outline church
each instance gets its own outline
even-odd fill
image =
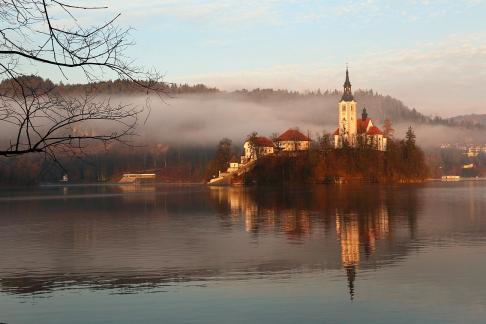
[[[335,148],[341,148],[346,145],[350,147],[357,147],[361,145],[368,145],[373,148],[380,151],[386,151],[387,140],[383,133],[378,127],[374,125],[372,121],[368,116],[366,108],[363,108],[361,118],[357,118],[357,104],[352,93],[348,68],[346,68],[346,75],[343,94],[338,104],[338,128],[334,134],[334,144]]]

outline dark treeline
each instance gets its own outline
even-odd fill
[[[381,123],[386,119],[392,119],[394,123],[405,122],[416,124],[442,125],[446,126],[461,127],[472,129],[484,129],[484,125],[475,119],[467,118],[444,118],[437,116],[427,116],[419,112],[414,108],[409,108],[399,100],[387,95],[383,95],[371,90],[357,90],[354,94],[361,107],[365,107],[377,122]],[[258,89],[249,90],[245,89],[227,92],[201,84],[191,85],[187,84],[161,83],[160,87],[162,91],[169,95],[199,94],[210,95],[229,95],[246,100],[264,103],[278,101],[285,101],[315,99],[325,101],[338,102],[343,92],[336,90],[320,90],[299,92],[283,89]],[[75,95],[87,93],[106,95],[132,95],[143,94],[144,90],[131,81],[125,80],[113,80],[95,82],[84,84],[55,84],[48,79],[43,79],[37,76],[25,77],[21,77],[21,82],[34,88],[60,94]],[[0,92],[10,91],[15,88],[12,80],[7,79],[0,82]]]
[[[215,152],[214,147],[198,146],[162,146],[158,145],[136,148],[118,147],[105,151],[101,149],[95,149],[90,153],[73,156],[59,156],[59,161],[53,161],[45,158],[41,155],[31,155],[0,159],[0,185],[28,185],[42,183],[57,183],[66,173],[69,177],[69,181],[75,183],[112,182],[118,181],[123,173],[140,172],[152,172],[156,173],[158,181],[169,182],[201,182],[206,176],[209,162],[213,159]]]
[[[75,95],[87,93],[107,95],[133,95],[142,94],[147,91],[134,82],[127,80],[113,80],[94,82],[83,84],[63,84],[62,82],[58,84],[54,84],[51,80],[32,75],[33,76],[21,76],[15,81],[8,79],[0,81],[0,92],[5,93],[17,88],[17,82],[21,82],[27,89],[35,90],[40,93],[50,92],[54,94]],[[186,84],[164,83],[160,83],[159,87],[161,91],[170,94],[203,93],[209,93],[220,92],[215,88],[210,88],[202,84],[190,85]],[[143,85],[144,81],[137,81]]]

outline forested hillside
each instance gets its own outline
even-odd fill
[[[195,94],[218,98],[235,99],[265,104],[281,104],[285,107],[294,105],[301,106],[309,106],[310,111],[318,108],[327,111],[327,119],[334,121],[337,117],[335,106],[340,99],[342,92],[337,90],[321,90],[301,92],[278,89],[267,89],[239,90],[228,92],[201,84],[192,85],[184,84],[164,83],[159,86],[170,97],[174,97]],[[455,118],[446,119],[439,117],[426,116],[415,109],[408,107],[399,100],[389,96],[380,94],[372,90],[357,90],[354,94],[361,108],[365,106],[370,115],[380,124],[387,118],[395,123],[406,122],[417,124],[425,124],[455,126],[470,128],[481,128],[486,127],[486,118],[478,119],[482,115],[459,116]],[[24,77],[23,83],[29,84],[34,88],[39,88],[57,94],[70,94],[75,95],[85,93],[104,95],[134,95],[141,94],[144,90],[133,82],[124,80],[104,81],[85,84],[55,84],[48,79],[45,80],[36,76]],[[3,80],[0,84],[0,91],[4,92],[8,89],[12,89],[12,80]]]
[[[463,125],[467,127],[486,127],[486,114],[471,114],[467,115],[464,115],[456,116],[448,119],[456,123]]]

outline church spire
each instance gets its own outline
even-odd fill
[[[349,74],[348,67],[346,67],[346,77],[345,82],[343,86],[345,87],[343,88],[349,88],[347,87],[351,88],[351,84],[349,78]]]
[[[343,87],[344,87],[343,96],[342,95],[341,101],[353,101],[354,99],[351,88],[351,83],[349,79],[349,74],[348,67],[346,67],[346,76],[345,81]]]
[[[354,283],[356,278],[356,266],[354,265],[350,265],[352,266],[345,266],[346,273],[348,284],[348,288],[351,302],[352,301],[354,300],[355,292],[355,287]]]

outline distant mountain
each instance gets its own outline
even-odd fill
[[[461,115],[449,118],[449,120],[451,120],[456,123],[463,125],[466,127],[486,127],[486,114],[470,114],[466,115]]]

